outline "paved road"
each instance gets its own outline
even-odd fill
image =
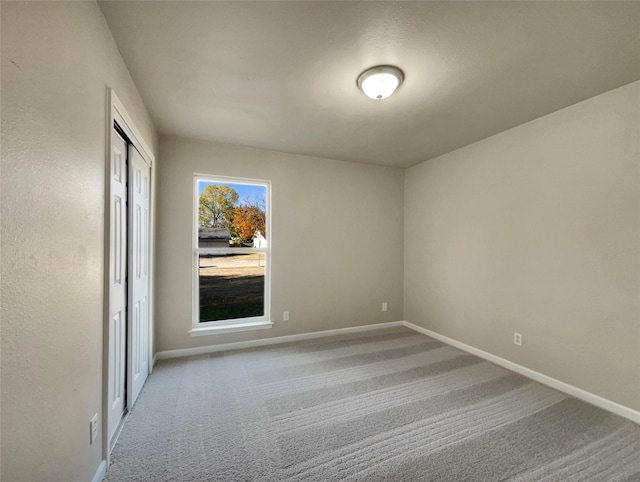
[[[236,268],[264,266],[266,261],[264,259],[248,259],[226,258],[220,257],[218,258],[200,258],[200,268],[208,267],[227,268]]]

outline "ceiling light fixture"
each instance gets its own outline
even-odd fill
[[[383,65],[370,68],[361,73],[357,80],[357,87],[362,90],[365,95],[375,100],[381,100],[388,97],[394,93],[397,88],[401,85],[404,79],[404,74],[399,68],[387,65]]]

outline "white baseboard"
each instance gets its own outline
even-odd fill
[[[550,387],[586,402],[640,424],[640,412],[556,379],[535,371],[513,362],[429,330],[409,322],[403,320],[402,324],[408,328],[443,342],[484,359]]]
[[[107,464],[105,460],[102,460],[96,472],[93,477],[91,482],[99,482],[103,481],[104,477],[106,476],[106,472]]]
[[[300,334],[258,339],[249,341],[211,345],[199,347],[162,351],[156,353],[155,358],[158,360],[205,354],[238,349],[249,348],[306,340],[334,335],[362,332],[394,327],[403,326],[404,322],[400,321],[367,325]]]

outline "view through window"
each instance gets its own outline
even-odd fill
[[[268,265],[269,261],[268,230],[268,212],[269,186],[266,182],[196,176],[195,184],[197,213],[196,220],[194,257],[196,264],[195,278],[197,285],[195,305],[198,318],[193,321],[199,326],[206,324],[213,325],[264,320],[268,320]]]

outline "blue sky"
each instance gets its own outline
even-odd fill
[[[198,194],[201,194],[205,187],[211,184],[220,185],[226,185],[233,188],[238,192],[239,198],[239,204],[242,204],[247,197],[251,199],[259,200],[266,199],[266,188],[263,186],[248,185],[244,184],[225,183],[205,181],[198,181]]]

